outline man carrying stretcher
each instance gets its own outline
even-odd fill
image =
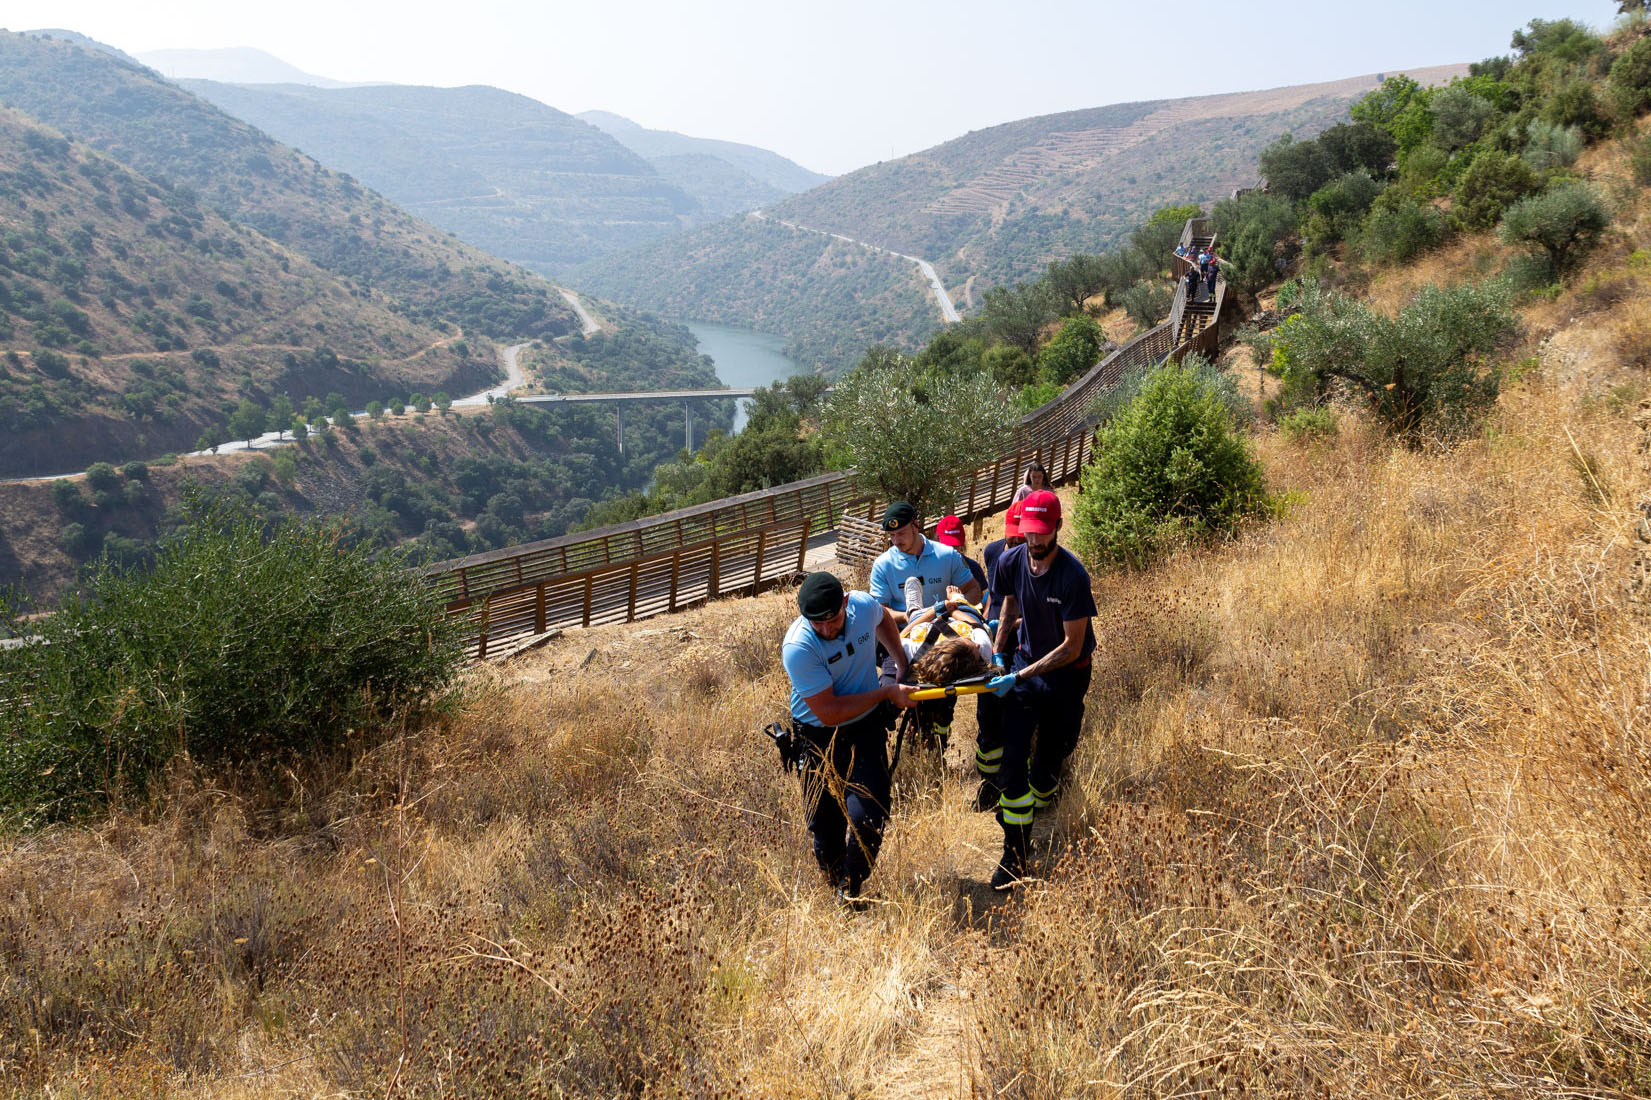
[[[982,585],[975,579],[959,551],[924,536],[916,508],[907,501],[895,501],[887,507],[881,525],[891,544],[871,565],[869,594],[893,613],[896,622],[903,627],[923,609],[932,608],[937,615],[955,611],[960,601],[980,605],[983,594]],[[924,744],[943,754],[949,739],[956,699],[941,699],[918,705],[919,735]],[[892,655],[883,667],[885,679],[894,673]],[[958,597],[948,596],[948,587],[958,588]]]

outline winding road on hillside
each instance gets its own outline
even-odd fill
[[[582,328],[581,335],[588,337],[600,331],[600,326],[586,310],[580,298],[572,291],[566,288],[558,287],[559,292],[576,314],[580,320]]]
[[[453,407],[471,407],[487,405],[490,398],[498,398],[526,385],[527,379],[519,364],[519,354],[528,344],[520,343],[499,348],[500,359],[508,377],[504,384],[453,400]],[[250,441],[239,440],[222,443],[214,450],[202,450],[184,453],[181,457],[205,457],[249,450],[261,450],[290,445],[296,442],[289,433],[266,432]],[[85,471],[76,471],[68,473],[4,479],[0,479],[0,483],[21,483],[70,479],[82,476]],[[583,325],[595,326],[581,307],[578,312]],[[365,416],[365,410],[352,410],[352,416]]]
[[[519,356],[527,343],[499,347],[500,362],[507,374],[507,380],[501,385],[456,399],[452,403],[454,408],[471,408],[485,405],[525,386],[528,381],[519,364]],[[240,440],[221,443],[216,449],[188,452],[180,457],[203,457],[249,450],[260,450],[289,445],[295,442],[287,432],[265,432],[250,441]],[[579,318],[582,336],[588,337],[600,331],[602,327],[590,314],[576,293],[558,286],[558,291]],[[81,476],[84,470],[69,473],[0,479],[0,483],[21,483],[70,479]],[[186,355],[190,353],[142,352],[103,356],[103,361],[163,357],[172,354]],[[442,339],[399,361],[406,361],[463,338],[462,333]],[[299,345],[262,344],[245,347],[268,349],[306,350]],[[351,410],[354,416],[365,416],[365,410]]]
[[[770,220],[798,231],[819,234],[872,250],[886,253],[916,264],[928,284],[946,322],[953,323],[961,320],[961,316],[931,263],[923,259],[837,233],[803,225],[777,218],[772,218],[760,211],[752,211],[751,216],[760,220]]]

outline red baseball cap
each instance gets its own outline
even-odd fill
[[[1014,538],[1021,537],[1020,522],[1022,506],[1022,502],[1018,501],[1011,504],[1006,514],[1005,523],[1005,538]]]
[[[935,539],[940,543],[961,549],[965,546],[964,525],[959,517],[955,515],[947,515],[937,523]]]
[[[1021,501],[1020,530],[1022,534],[1047,534],[1058,530],[1061,518],[1061,504],[1055,493],[1047,490],[1038,490],[1028,495]]]

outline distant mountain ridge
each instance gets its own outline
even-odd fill
[[[579,113],[577,117],[598,127],[632,150],[652,161],[667,157],[684,156],[714,156],[733,165],[755,179],[780,192],[789,193],[803,192],[826,182],[832,177],[805,168],[775,152],[755,146],[722,140],[693,137],[674,132],[646,128],[625,117],[605,111],[593,110]]]
[[[987,288],[1036,275],[1053,259],[1115,247],[1157,208],[1193,202],[1208,205],[1253,182],[1259,150],[1286,131],[1306,138],[1345,118],[1349,104],[1379,84],[1378,73],[1331,82],[1225,95],[1119,104],[1020,120],[974,132],[909,156],[861,168],[764,209],[778,219],[931,260],[959,306],[977,305]],[[809,251],[797,249],[798,260],[813,265],[781,285],[760,259],[777,244],[772,224],[749,218],[695,231],[586,264],[568,277],[574,284],[606,297],[680,316],[749,325],[789,338],[805,360],[831,369],[849,364],[872,342],[890,339],[912,347],[939,326],[931,299],[869,286],[864,271],[854,272],[860,288],[849,295],[839,265],[814,263]],[[798,301],[831,305],[840,325],[839,337],[822,345],[817,325],[795,306]],[[1406,71],[1424,83],[1437,83],[1468,72],[1464,64]],[[922,285],[914,267],[889,269],[899,284]],[[896,302],[917,303],[890,313]]]
[[[701,151],[648,159],[593,125],[525,96],[484,85],[449,89],[395,84],[329,90],[297,84],[261,85],[182,80],[180,84],[237,117],[359,179],[422,216],[492,253],[552,275],[580,263],[783,198],[786,192],[759,181],[727,159],[703,152],[718,142],[690,147]],[[728,144],[746,161],[761,162],[762,151]]]
[[[362,86],[308,73],[265,51],[249,46],[211,49],[166,49],[142,52],[136,55],[137,60],[173,80],[200,79],[231,83],[300,84],[324,88],[338,88]]]

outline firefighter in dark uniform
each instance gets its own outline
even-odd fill
[[[1002,720],[1004,700],[990,694],[978,695],[976,765],[981,781],[976,793],[975,809],[981,812],[996,811],[1001,791],[997,784],[1003,753]],[[1004,598],[992,592],[991,580],[1005,551],[1024,542],[1019,529],[1021,502],[1014,502],[1006,513],[1004,537],[989,543],[982,549],[987,579],[986,591],[991,594],[986,611],[987,620],[999,620]]]
[[[1026,543],[1005,551],[998,560],[991,591],[1004,599],[995,650],[1008,668],[988,685],[1004,699],[1003,728],[1004,748],[998,779],[1001,790],[997,813],[1004,832],[1003,852],[991,882],[994,889],[1010,889],[1025,873],[1028,839],[1035,812],[1054,802],[1063,763],[1077,743],[1091,671],[1091,655],[1096,643],[1091,620],[1096,611],[1088,573],[1076,557],[1056,543],[1061,523],[1061,504],[1055,493],[1042,489],[1023,499],[1019,526]]]

